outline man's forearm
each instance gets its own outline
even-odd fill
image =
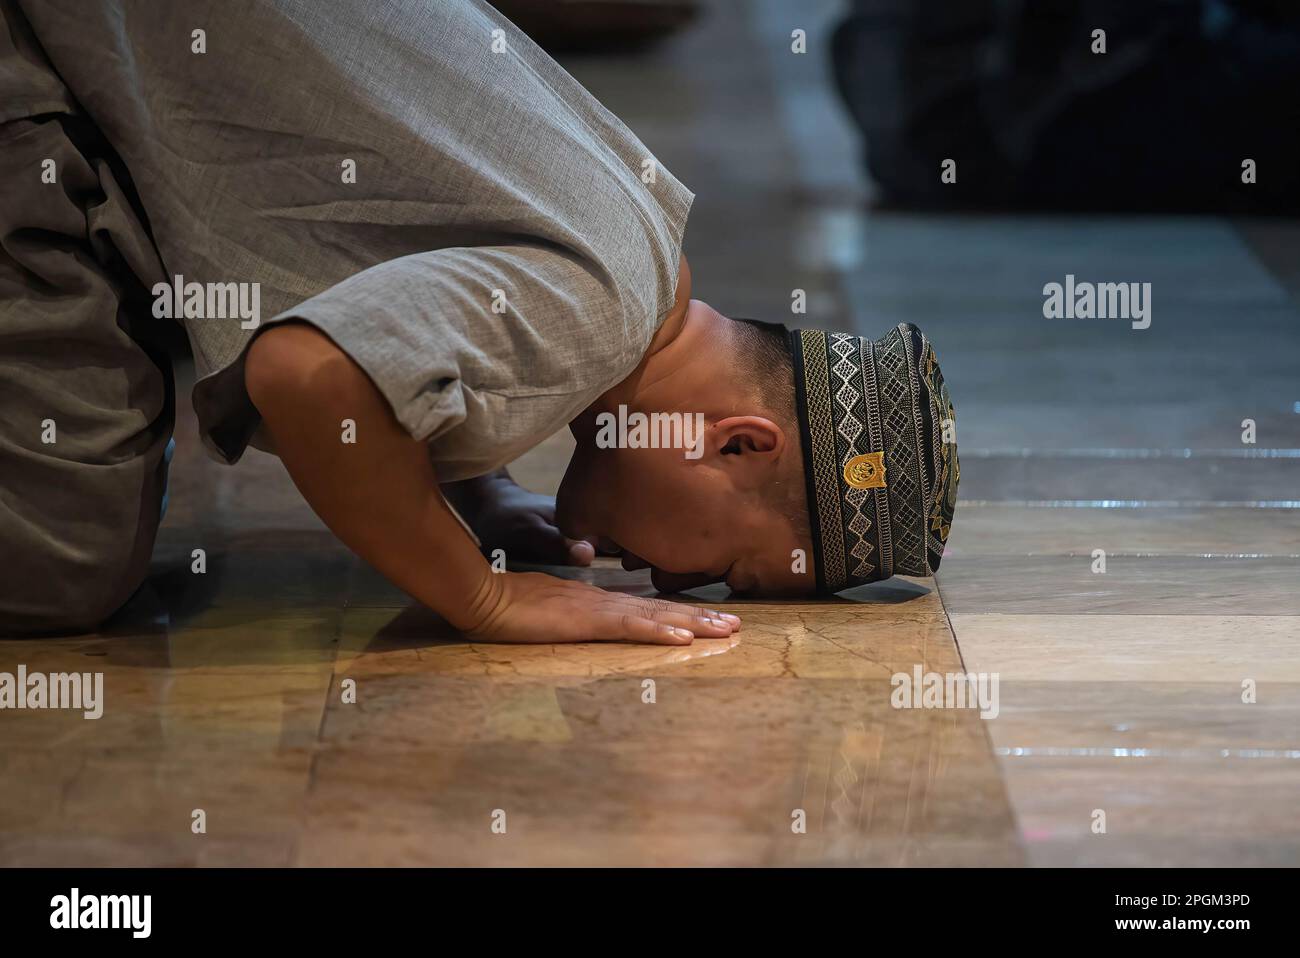
[[[294,483],[318,515],[340,539],[394,583],[462,629],[472,628],[486,616],[497,599],[493,572],[444,501],[426,446],[407,435],[368,376],[324,334],[302,323],[269,328],[252,344],[246,362],[246,386]],[[343,443],[343,420],[354,421],[355,442]]]

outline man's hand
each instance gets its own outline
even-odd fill
[[[722,638],[740,630],[740,618],[699,607],[605,591],[589,584],[536,573],[500,573],[492,575],[475,603],[476,624],[464,630],[478,641],[514,643],[550,643],[600,641],[624,641],[670,645],[689,645],[695,637]]]
[[[555,503],[553,497],[530,492],[517,485],[503,469],[493,474],[462,482],[443,484],[442,490],[480,539],[483,551],[489,555],[496,549],[503,550],[508,560],[560,565],[588,566],[596,552],[590,542],[565,538],[555,524]]]

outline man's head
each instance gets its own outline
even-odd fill
[[[602,396],[571,424],[578,446],[558,496],[557,519],[566,536],[610,539],[623,551],[625,568],[651,567],[655,586],[669,592],[724,579],[736,592],[774,594],[832,592],[896,575],[929,576],[940,566],[953,517],[959,477],[953,406],[932,345],[917,327],[901,323],[878,339],[804,329],[788,334],[780,327],[729,318],[692,300],[680,318],[662,328],[635,372]]]
[[[727,318],[702,302],[691,300],[680,324],[664,342],[655,344],[632,375],[600,397],[571,426],[578,444],[557,498],[559,524],[568,536],[606,538],[623,550],[625,568],[651,567],[654,584],[667,592],[722,580],[739,593],[798,594],[815,591],[800,433],[795,410],[795,377],[784,327]]]

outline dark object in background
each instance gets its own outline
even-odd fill
[[[550,54],[592,52],[625,51],[650,45],[677,31],[693,20],[698,10],[698,0],[488,0],[491,4]]]
[[[1158,209],[1269,212],[1300,209],[1300,4],[1288,0],[919,0],[852,0],[851,11],[833,35],[832,56],[838,90],[864,135],[868,169],[891,203],[926,207],[997,206],[1079,209]],[[940,182],[941,161],[957,160],[956,184]],[[1242,162],[1255,160],[1257,183],[1242,184]],[[1105,29],[1107,53],[1092,53],[1094,29]]]

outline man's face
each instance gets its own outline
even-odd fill
[[[572,425],[577,445],[557,497],[557,521],[566,536],[605,539],[621,550],[625,569],[650,568],[655,587],[668,593],[723,580],[735,593],[808,594],[815,586],[807,543],[799,541],[788,519],[768,505],[774,497],[764,494],[753,470],[762,468],[753,455],[747,462],[743,443],[724,444],[706,433],[692,459],[683,448],[601,448],[596,441],[595,416],[588,414]],[[803,562],[794,550],[803,550]]]

